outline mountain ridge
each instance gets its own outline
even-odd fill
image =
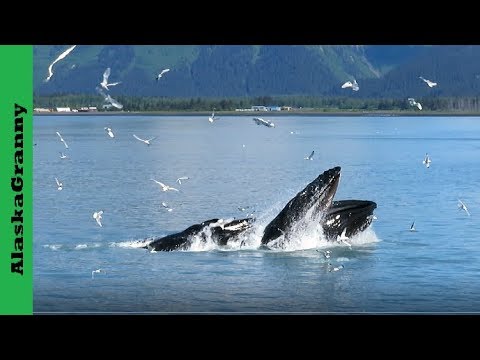
[[[123,82],[109,90],[112,96],[201,97],[278,96],[295,95],[322,96],[346,96],[364,98],[385,97],[446,96],[476,96],[480,91],[480,70],[475,65],[480,57],[480,46],[462,45],[230,45],[79,45],[64,59],[54,65],[52,78],[45,83],[48,66],[69,45],[35,45],[34,50],[34,94],[43,96],[53,94],[93,94],[101,81],[103,73],[107,67],[111,68],[110,80]],[[340,87],[344,82],[354,79],[358,81],[361,90],[355,92]],[[428,90],[419,75],[439,82],[437,87]],[[158,81],[154,80],[157,74],[165,67],[171,70]]]

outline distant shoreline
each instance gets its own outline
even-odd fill
[[[235,116],[264,117],[268,118],[273,117],[296,116],[310,116],[323,117],[334,116],[343,117],[347,116],[350,117],[373,116],[383,117],[402,116],[420,117],[429,116],[437,116],[441,117],[450,116],[464,116],[479,117],[480,113],[466,112],[452,112],[418,111],[414,112],[410,111],[333,111],[310,110],[306,111],[256,112],[221,111],[216,113],[217,117],[228,116]],[[210,116],[212,112],[198,111],[142,111],[138,112],[112,111],[100,111],[98,112],[34,112],[34,116],[120,116],[203,116]]]

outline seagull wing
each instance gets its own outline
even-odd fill
[[[53,75],[52,69],[53,67],[54,62],[53,64],[52,62],[48,68],[49,75],[48,76],[45,80],[47,83]]]
[[[61,186],[61,184],[57,178],[55,176],[55,178],[57,185],[57,186]]]
[[[167,69],[162,70],[160,74],[160,76],[161,76],[167,72],[171,70],[167,68]]]
[[[145,140],[140,138],[134,134],[133,133],[133,137],[140,141],[145,142]]]
[[[113,86],[123,83],[120,81],[118,82],[117,82],[106,84],[109,86]]]
[[[312,159],[314,155],[314,151],[313,150],[309,156],[309,159]]]
[[[147,140],[149,142],[157,138],[156,136],[154,137],[153,137]]]
[[[348,81],[346,82],[340,87],[344,88],[351,87],[353,86],[352,82]]]
[[[186,176],[184,176],[179,178],[175,181],[180,184],[181,184],[181,180],[187,180],[190,178]]]
[[[108,83],[108,79],[110,75],[111,71],[110,67],[108,67],[103,74],[103,80],[102,84],[103,84],[107,85]]]
[[[64,58],[77,46],[75,45],[72,46],[62,53],[55,61],[56,62],[63,59]]]
[[[123,107],[123,105],[119,103],[119,102],[112,98],[110,97],[112,96],[108,95],[109,100],[112,106],[117,107],[115,108],[122,109]]]
[[[166,187],[166,185],[161,182],[156,180],[152,178],[150,179],[163,187]]]

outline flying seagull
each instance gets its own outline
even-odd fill
[[[115,136],[111,128],[109,127],[104,127],[104,129],[111,138],[115,138],[113,137]]]
[[[156,81],[158,82],[161,77],[166,73],[170,71],[170,70],[168,67],[167,69],[163,69],[156,77]]]
[[[96,221],[99,226],[102,227],[101,219],[102,219],[103,210],[96,212],[93,213],[93,217]]]
[[[108,86],[114,86],[122,83],[121,82],[108,83],[108,79],[110,75],[111,71],[110,67],[108,67],[105,71],[103,75],[103,79],[101,83],[100,84],[105,90],[109,90]]]
[[[314,152],[313,150],[310,155],[304,158],[306,160],[313,160]]]
[[[183,176],[179,178],[175,181],[179,184],[182,184],[182,180],[187,180],[190,178],[187,176]]]
[[[418,77],[422,80],[431,88],[438,85],[437,82],[434,82],[424,78],[422,76]]]
[[[352,81],[348,81],[344,83],[341,87],[342,89],[346,88],[350,88],[354,91],[358,91],[359,90],[359,86],[356,80],[354,79],[352,83]]]
[[[94,279],[94,274],[96,273],[100,273],[102,272],[106,274],[106,271],[102,269],[96,269],[98,270],[93,270],[92,273],[92,279]]]
[[[180,191],[177,189],[172,187],[165,184],[154,179],[150,179],[155,182],[161,186],[163,191],[173,190],[176,191]]]
[[[219,119],[219,117],[215,117],[215,109],[212,110],[212,114],[208,119],[210,123],[212,123],[217,120]]]
[[[253,120],[257,125],[263,125],[269,127],[273,127],[275,126],[273,122],[264,119],[259,117],[254,117]]]
[[[171,212],[173,209],[168,206],[167,203],[163,202],[161,203],[164,208],[167,208],[165,209],[169,212]]]
[[[101,88],[97,86],[96,89],[103,97],[105,102],[109,102],[111,107],[112,106],[113,106],[119,109],[123,109],[123,105],[116,100],[112,98],[109,94],[107,95]]]
[[[53,65],[59,61],[65,58],[76,46],[77,45],[73,45],[57,57],[57,59],[50,64],[48,70],[49,74],[47,78],[46,77],[45,82],[48,82],[53,75]]]
[[[416,232],[415,225],[415,221],[413,221],[412,225],[411,223],[410,231],[414,232],[415,230]]]
[[[59,179],[55,177],[55,180],[57,184],[57,188],[59,191],[63,189],[63,183],[58,180]]]
[[[420,110],[422,110],[422,106],[421,103],[417,102],[414,98],[408,98],[409,103],[411,106],[415,106]]]
[[[464,210],[468,215],[469,217],[470,215],[470,214],[466,205],[459,199],[458,198],[459,205],[458,203],[459,209],[460,209]]]
[[[68,145],[63,138],[59,132],[57,131],[56,133],[59,137],[61,142],[64,144],[67,149],[69,148]]]
[[[423,161],[422,161],[424,165],[428,168],[430,167],[431,160],[427,152],[425,155],[425,157]]]
[[[156,139],[156,137],[152,137],[152,138],[146,140],[144,139],[139,138],[139,137],[134,134],[133,133],[133,137],[138,140],[145,143],[148,146],[152,145],[151,144],[150,142],[155,139]]]

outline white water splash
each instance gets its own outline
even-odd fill
[[[62,244],[47,244],[42,246],[45,248],[48,248],[55,251],[60,249],[62,246]]]
[[[103,245],[99,243],[96,243],[92,244],[77,244],[74,249],[77,250],[85,249],[90,248],[97,248],[102,246]]]
[[[154,239],[155,238],[146,238],[148,239],[135,240],[131,240],[119,242],[112,242],[108,245],[111,247],[132,248],[142,248],[146,246],[151,243]]]

